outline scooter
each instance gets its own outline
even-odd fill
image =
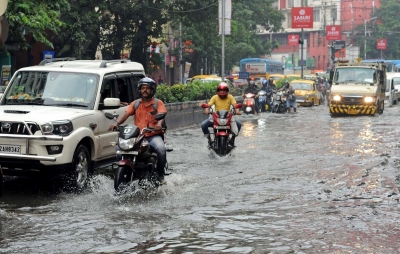
[[[243,102],[244,106],[245,106],[244,111],[246,114],[255,114],[255,94],[251,93],[247,93],[246,95],[245,93],[245,97]]]
[[[229,142],[234,132],[237,136],[237,127],[236,122],[232,121],[232,118],[234,114],[234,109],[232,108],[230,112],[225,110],[220,110],[216,112],[212,110],[210,113],[212,117],[213,121],[213,131],[212,135],[214,136],[212,149],[220,156],[224,156],[228,154],[234,147],[230,146]],[[205,103],[200,106],[205,109],[209,107],[208,104]],[[242,107],[242,104],[239,103],[235,105],[238,109]]]
[[[120,149],[116,152],[123,158],[112,167],[115,171],[114,176],[114,188],[117,194],[119,193],[130,183],[137,180],[139,185],[142,189],[146,189],[149,187],[159,187],[160,183],[157,179],[157,172],[156,168],[157,162],[157,155],[155,151],[153,151],[145,137],[145,133],[153,131],[155,127],[149,127],[149,123],[141,132],[135,124],[129,124],[125,126],[120,126],[115,130],[119,132],[118,138],[118,142],[112,142],[112,145],[117,145]],[[160,113],[155,115],[155,120],[159,121],[165,118],[165,114]],[[105,115],[107,119],[114,119],[115,121],[116,116],[107,112]],[[165,171],[169,170],[167,162]]]
[[[286,97],[285,99],[282,91],[274,91],[272,97],[273,97],[273,101],[271,106],[272,108],[272,113],[284,113],[287,111],[286,102]]]

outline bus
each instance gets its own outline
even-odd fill
[[[248,72],[250,76],[250,78],[252,78],[256,81],[263,79],[268,79],[269,75],[272,74],[276,74],[278,73],[283,74],[284,70],[282,62],[279,61],[262,58],[248,58],[240,60],[240,72]]]

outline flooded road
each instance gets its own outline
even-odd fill
[[[206,141],[198,125],[168,132],[168,143],[175,150],[168,154],[168,161],[174,173],[166,177],[168,184],[157,190],[131,192],[119,197],[113,196],[113,180],[107,175],[96,175],[87,191],[78,195],[54,192],[44,183],[26,179],[14,179],[7,181],[4,195],[0,200],[0,253],[283,253],[399,253],[400,223],[399,187],[400,183],[400,107],[386,108],[383,115],[372,116],[330,118],[326,105],[310,108],[300,108],[297,114],[280,115],[267,113],[260,116],[238,116],[243,124],[241,134],[236,140],[237,147],[229,156],[222,158],[216,156],[206,148]]]

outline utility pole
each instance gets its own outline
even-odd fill
[[[365,30],[364,46],[364,59],[368,58],[366,56],[367,49],[366,46],[367,48],[366,37],[366,33],[367,35],[366,30],[366,25],[367,21],[369,21],[378,18],[376,17],[372,17],[374,18],[366,19],[364,20]]]
[[[178,63],[179,69],[179,84],[180,84],[184,83],[182,81],[183,74],[182,76],[182,25],[180,21],[179,26],[179,65]]]
[[[221,81],[224,82],[225,68],[225,0],[221,0],[222,4],[221,8],[222,12],[221,27],[222,44],[221,53]]]
[[[301,77],[303,80],[304,75],[303,77],[303,67],[304,69],[303,60],[303,53],[304,37],[304,30],[302,27],[301,32],[301,42],[302,40],[301,47]]]

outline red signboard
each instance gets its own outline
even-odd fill
[[[298,45],[299,36],[298,34],[294,34],[292,35],[288,35],[288,45],[290,46],[294,46]]]
[[[344,48],[340,50],[335,53],[335,58],[345,58],[346,56],[346,49]]]
[[[292,28],[313,28],[313,7],[294,7],[291,9],[292,21]]]
[[[376,49],[381,50],[386,50],[387,48],[387,39],[381,38],[382,39],[377,39],[376,45]]]
[[[326,28],[326,40],[341,40],[341,26],[339,25],[327,25]]]

